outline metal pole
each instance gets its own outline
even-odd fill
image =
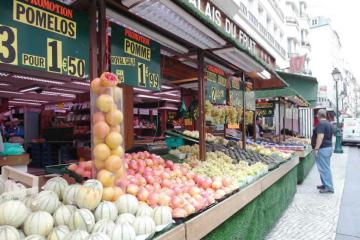
[[[242,85],[243,97],[242,95],[243,99],[242,98],[243,102],[243,113],[242,130],[242,135],[243,149],[247,148],[246,147],[246,131],[245,114],[246,108],[245,103],[246,105],[245,98],[245,75],[246,74],[242,73]]]
[[[204,53],[202,49],[198,49],[197,51],[198,69],[198,77],[199,99],[199,122],[200,120],[199,127],[199,141],[200,159],[201,161],[205,161],[206,155],[206,136],[205,109],[205,89],[204,68]]]
[[[336,138],[336,142],[335,146],[334,153],[343,153],[343,151],[341,141],[341,136],[339,122],[339,112],[338,91],[338,81],[334,81],[336,82],[336,115],[337,121]]]

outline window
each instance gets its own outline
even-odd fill
[[[288,53],[291,54],[292,52],[292,39],[288,38],[287,42],[288,44]]]

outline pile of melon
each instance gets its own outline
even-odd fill
[[[172,219],[171,208],[164,206],[153,208],[143,202],[139,202],[136,197],[128,194],[123,194],[114,202],[106,201],[102,200],[103,196],[103,185],[97,180],[91,179],[82,184],[68,185],[67,181],[60,177],[56,177],[49,180],[44,186],[44,190],[33,196],[27,197],[23,201],[17,200],[9,200],[0,204],[0,240],[65,240],[126,240],[145,239],[168,226],[172,224]]]

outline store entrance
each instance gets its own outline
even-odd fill
[[[54,77],[50,74],[22,71],[15,68],[10,71],[2,70],[0,73],[0,99],[1,103],[0,112],[0,127],[4,149],[2,158],[17,157],[8,161],[0,161],[1,164],[11,165],[23,171],[39,175],[44,174],[45,166],[59,164],[66,164],[70,162],[77,161],[81,158],[86,159],[90,159],[90,106],[89,83],[84,80],[77,80],[61,77]]]

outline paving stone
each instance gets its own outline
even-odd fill
[[[344,147],[344,154],[340,155],[336,154],[332,156],[331,165],[333,177],[335,192],[334,194],[320,194],[316,188],[316,187],[320,182],[319,174],[315,165],[304,182],[300,185],[298,185],[297,192],[292,203],[266,238],[266,240],[300,240],[304,239],[325,240],[334,240],[336,235],[337,224],[339,216],[339,210],[343,191],[346,172],[346,165],[350,148]]]

